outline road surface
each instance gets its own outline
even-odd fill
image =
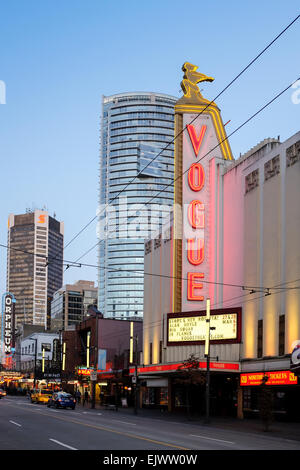
[[[0,400],[0,450],[7,450],[152,450],[166,450],[170,451],[203,450],[300,450],[300,442],[261,434],[225,430],[199,424],[177,422],[161,419],[132,415],[123,415],[110,410],[85,409],[78,407],[74,410],[55,409],[42,405],[32,404],[27,397],[20,397],[8,396]]]

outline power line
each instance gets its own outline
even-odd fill
[[[283,29],[268,45],[249,62],[247,66],[243,68],[241,72],[225,86],[225,88],[209,103],[207,105],[189,124],[191,124],[217,99],[249,68],[255,62],[291,27],[300,17],[299,15]],[[123,189],[110,201],[110,204],[117,198],[119,197],[121,193],[127,189],[129,185],[133,183],[138,176],[157,158],[161,155],[163,151],[167,149],[170,145],[174,143],[177,138],[182,134],[187,127],[187,126],[179,132],[154,158],[131,180],[127,183]],[[65,249],[91,224],[94,220],[101,216],[109,204],[106,205],[101,213],[96,215],[70,240],[64,248]],[[53,261],[48,260],[47,264]],[[54,259],[55,259],[57,255],[54,255]]]
[[[261,292],[265,291],[265,294],[272,290],[278,290],[282,288],[278,287],[249,286],[237,284],[224,283],[220,282],[213,281],[209,281],[202,279],[201,283],[231,287],[240,288],[244,290],[248,290],[257,292],[261,291]],[[109,267],[104,268],[115,272],[124,273],[122,272],[139,274],[145,276],[150,276],[171,279],[176,279],[186,281],[189,279],[183,277],[167,275],[164,274],[150,273],[143,271],[134,270],[126,269],[120,269]],[[10,249],[34,256],[41,257],[47,260],[47,256],[34,253],[19,249],[9,247],[1,243],[0,246],[9,250]],[[82,266],[86,267],[99,268],[100,266],[95,264],[79,263],[77,267],[81,268]],[[55,260],[71,267],[74,262],[72,261],[60,259]],[[300,289],[300,285],[295,287],[288,289]],[[286,283],[296,282],[299,280],[294,280],[293,281],[289,281]],[[138,278],[143,277],[141,276],[137,276]]]
[[[147,327],[143,325],[143,331],[155,328],[163,323],[164,319],[160,319],[162,320],[158,320],[151,322],[147,323]],[[124,333],[113,333],[111,334],[103,335],[102,338],[113,338],[118,337],[124,335]],[[266,296],[265,295],[264,293],[263,295],[255,298],[248,299],[243,302],[243,306],[246,303],[251,302],[254,300],[258,300]],[[282,290],[275,292],[270,295],[275,295],[284,291],[287,291],[293,289],[291,288],[282,288]],[[210,305],[212,306],[210,307],[216,307],[221,304],[222,306],[223,302],[218,302]],[[232,301],[239,297],[233,297],[231,298],[224,302],[227,302]],[[251,295],[251,293],[247,294],[246,293],[243,297]],[[135,321],[133,320],[129,320],[125,319],[121,321]],[[288,283],[295,282],[296,282],[296,280],[294,281],[289,281]],[[287,284],[287,283],[283,283],[280,285],[284,285]],[[205,311],[205,307],[201,310]],[[108,318],[113,320],[115,318]],[[232,307],[232,309],[236,308],[237,307]],[[224,308],[226,307],[220,307],[222,308],[220,309]],[[196,315],[197,311],[195,311]],[[297,281],[300,280],[299,278]]]
[[[202,160],[217,148],[224,142],[237,132],[270,105],[275,101],[289,89],[292,88],[290,87],[300,79],[298,77],[297,80],[291,83],[263,106],[256,112],[240,125],[226,137],[214,147],[210,150],[203,156],[194,163],[198,163]],[[170,186],[174,184],[177,180],[183,177],[188,171],[187,169],[168,184],[154,196],[148,201],[144,204],[145,206],[151,203],[155,199]],[[107,239],[100,240],[94,245],[89,250],[79,257],[76,261],[77,262],[85,256],[102,242],[103,242]],[[127,227],[129,219],[137,216],[131,216],[127,219],[126,226]],[[120,232],[120,227],[119,230]]]

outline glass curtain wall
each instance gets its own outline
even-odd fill
[[[178,98],[167,95],[145,92],[147,93],[124,93],[103,98],[102,103],[100,168],[100,182],[98,232],[99,244],[98,309],[107,317],[124,319],[143,316],[144,254],[144,240],[150,237],[163,221],[169,210],[161,206],[171,207],[173,203],[174,149],[173,143],[164,149],[174,138],[174,105]],[[167,184],[171,184],[167,189],[158,194]],[[134,177],[138,177],[130,185],[126,187]],[[149,205],[145,204],[157,195]],[[109,210],[110,215],[105,219]]]

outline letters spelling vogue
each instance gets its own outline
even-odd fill
[[[11,353],[12,328],[12,299],[10,296],[6,296],[5,299],[5,320],[4,341],[4,347],[6,355]]]
[[[205,219],[204,214],[204,204],[198,199],[194,199],[189,203],[187,215],[190,226],[194,229],[202,229],[201,231],[203,235],[199,237],[199,235],[194,238],[187,238],[187,256],[188,262],[194,266],[199,266],[204,260],[204,249],[205,245],[204,236]],[[190,189],[196,193],[198,197],[205,184],[205,173],[203,167],[200,163],[193,163],[188,170],[188,184]],[[198,301],[203,301],[204,299],[203,295],[197,294],[195,291],[203,288],[203,284],[198,281],[204,278],[204,273],[198,272],[187,272],[187,300]],[[199,136],[196,135],[195,127],[192,125],[187,125],[188,132],[193,148],[194,152],[197,158],[206,130],[207,126],[203,125],[201,127]]]

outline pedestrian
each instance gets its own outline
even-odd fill
[[[81,398],[81,393],[79,389],[78,389],[75,394],[75,397],[78,404],[80,404]]]
[[[87,390],[85,390],[83,398],[83,406],[85,405],[85,401],[88,405],[89,398],[89,394]]]

